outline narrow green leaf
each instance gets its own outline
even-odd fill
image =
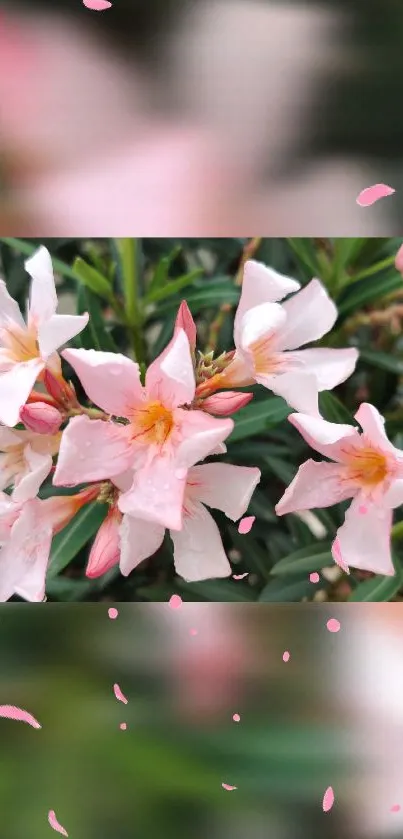
[[[48,571],[48,578],[51,579],[58,575],[76,556],[78,553],[96,533],[101,525],[106,515],[108,509],[107,505],[96,502],[87,505],[79,511],[72,521],[59,533],[53,538]]]
[[[194,280],[203,274],[203,269],[196,269],[175,280],[170,281],[164,286],[150,291],[145,298],[145,303],[148,304],[158,302],[171,296],[176,294],[184,288],[193,283]]]
[[[377,275],[355,282],[349,287],[338,302],[339,318],[342,319],[356,311],[360,311],[364,306],[397,290],[403,290],[403,283],[402,278],[395,268]]]
[[[400,375],[403,375],[403,359],[394,356],[380,351],[369,349],[362,349],[360,352],[360,360],[380,369]]]
[[[227,580],[209,580],[198,583],[186,583],[178,578],[177,584],[180,589],[187,593],[195,594],[211,602],[253,602],[256,598],[255,592],[247,586],[235,581],[231,582]]]
[[[318,262],[313,240],[308,238],[287,238],[287,241],[298,258],[314,277],[318,272]]]
[[[141,245],[140,240],[131,238],[120,238],[115,240],[121,262],[122,275],[125,303],[125,307],[128,320],[133,326],[140,322],[140,281],[141,259]]]
[[[318,571],[326,567],[332,566],[334,563],[331,553],[331,547],[329,542],[321,542],[309,545],[294,552],[283,558],[274,565],[271,570],[271,574],[278,577],[304,573],[308,574],[313,571]]]
[[[113,300],[113,291],[108,279],[104,276],[95,268],[84,261],[81,257],[77,257],[73,264],[73,271],[78,279],[82,283],[93,292],[99,296],[110,302]]]
[[[107,330],[101,307],[98,298],[88,288],[81,286],[78,291],[77,304],[77,308],[79,315],[87,311],[89,314],[89,321],[86,327],[76,338],[74,342],[87,349],[95,349],[104,351],[117,352],[117,348],[110,333]]]
[[[178,246],[173,249],[171,253],[166,256],[163,256],[159,261],[156,267],[148,288],[148,293],[152,292],[161,287],[167,282],[169,281],[169,276],[170,268],[181,252],[183,247]]]
[[[402,587],[403,583],[401,567],[397,569],[396,575],[392,577],[379,575],[359,583],[350,596],[348,601],[359,602],[382,602],[389,601]]]
[[[319,410],[324,419],[330,422],[345,424],[356,424],[353,417],[344,405],[333,393],[325,391],[319,394]]]
[[[299,601],[304,597],[313,596],[314,590],[306,574],[302,577],[294,577],[276,578],[268,583],[262,591],[259,597],[259,602],[292,602]]]
[[[235,305],[239,302],[240,290],[234,286],[232,280],[228,279],[215,282],[206,281],[203,288],[190,291],[186,296],[187,302],[192,313],[196,314],[200,311],[207,308],[214,309],[224,303]],[[180,300],[173,296],[158,306],[158,316],[173,309],[178,307]]]
[[[252,402],[244,408],[234,417],[235,427],[228,440],[230,444],[242,439],[261,433],[271,426],[279,423],[285,419],[289,414],[292,411],[281,397],[270,397],[260,402]]]

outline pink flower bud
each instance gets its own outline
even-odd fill
[[[397,252],[395,259],[395,266],[398,272],[402,274],[403,276],[403,245],[402,245]]]
[[[58,404],[64,407],[74,407],[78,404],[74,388],[60,376],[55,375],[47,368],[44,373],[44,382],[46,389],[55,401]]]
[[[223,391],[210,396],[203,401],[201,405],[202,409],[216,416],[228,416],[238,411],[250,402],[253,397],[253,393],[243,393],[232,391]]]
[[[196,344],[197,331],[196,326],[186,301],[182,301],[178,311],[175,326],[175,331],[181,328],[184,330],[188,338],[191,349],[193,351],[195,350]]]
[[[45,513],[47,519],[51,522],[53,533],[57,533],[63,529],[74,517],[85,504],[89,503],[97,498],[100,492],[100,484],[95,484],[71,496],[55,496],[41,501],[42,507]]]
[[[122,518],[122,515],[118,509],[114,507],[110,510],[99,530],[91,549],[88,564],[86,570],[86,576],[90,578],[96,578],[104,574],[120,561],[120,535],[119,530]]]
[[[63,421],[63,417],[58,409],[44,402],[36,402],[25,405],[20,412],[20,419],[28,430],[41,434],[47,434],[52,435],[58,432]]]

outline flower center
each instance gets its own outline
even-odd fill
[[[271,374],[271,373],[278,372],[282,362],[281,355],[273,351],[273,343],[272,336],[268,335],[255,341],[248,348],[253,358],[254,370],[256,375]]]
[[[7,353],[11,362],[25,362],[40,356],[36,330],[27,328],[25,329],[13,323],[12,327],[1,328],[0,337],[4,347],[6,347]]]
[[[155,444],[161,446],[167,441],[174,427],[174,419],[171,411],[166,408],[159,402],[152,402],[143,408],[136,410],[132,418],[133,434],[134,439],[143,441],[148,444]]]
[[[347,455],[346,461],[349,471],[349,478],[363,487],[368,489],[373,488],[384,481],[388,474],[389,470],[387,458],[385,454],[369,447],[366,447],[355,450]]]

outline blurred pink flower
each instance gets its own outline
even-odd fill
[[[221,510],[234,522],[246,512],[253,493],[260,479],[260,470],[252,467],[242,467],[221,463],[211,463],[196,466],[189,470],[183,502],[183,529],[170,532],[174,547],[174,560],[176,572],[188,582],[193,582],[213,578],[227,577],[233,572],[224,550],[219,530],[214,520],[204,505]],[[165,527],[127,514],[123,520],[121,531],[121,550],[120,567],[122,574],[126,576],[142,561],[156,552],[164,539]]]
[[[390,534],[392,519],[392,509],[403,504],[403,452],[393,446],[386,437],[383,418],[371,404],[363,403],[354,417],[362,428],[362,433],[354,426],[330,423],[321,418],[300,414],[292,414],[288,419],[300,432],[308,444],[317,451],[334,462],[316,462],[310,459],[303,464],[276,507],[277,514],[282,515],[293,512],[331,506],[349,498],[354,499],[346,513],[344,524],[339,528],[332,548],[333,558],[344,570],[348,570],[348,566],[389,576],[395,574],[390,549]]]
[[[201,411],[188,409],[195,396],[195,378],[188,338],[183,330],[179,329],[164,351],[149,367],[146,374],[145,387],[141,385],[139,365],[120,354],[99,352],[92,350],[67,350],[63,354],[77,374],[90,400],[110,415],[129,420],[126,425],[114,422],[94,421],[85,416],[73,418],[63,433],[58,462],[54,478],[55,485],[76,485],[83,482],[112,478],[132,469],[136,469],[131,487],[119,497],[120,511],[178,530],[182,527],[182,508],[187,472],[190,466],[203,459],[230,434],[233,427],[233,421],[213,418]]]
[[[308,349],[296,352],[297,348],[322,337],[331,329],[337,318],[336,307],[319,281],[314,278],[303,290],[296,281],[280,274],[260,263],[251,260],[246,261],[241,296],[235,319],[234,336],[236,351],[233,361],[221,376],[221,384],[244,386],[258,382],[286,400],[294,409],[313,414],[318,414],[318,392],[331,389],[348,378],[355,368],[358,356],[357,349]],[[292,292],[298,292],[280,306],[278,302]]]
[[[60,361],[55,351],[63,344],[83,330],[88,321],[88,314],[77,316],[55,314],[57,306],[57,299],[50,255],[46,248],[41,247],[25,264],[26,269],[32,278],[30,301],[28,311],[27,324],[23,319],[17,304],[9,295],[4,280],[0,282],[0,421],[9,426],[14,426],[18,423],[21,409],[27,400],[35,382],[48,364],[58,369]]]
[[[8,489],[13,483],[14,487],[12,495],[14,501],[22,503],[36,496],[40,487],[52,469],[52,456],[58,452],[61,434],[49,435],[23,430],[13,430],[0,426],[0,490]]]

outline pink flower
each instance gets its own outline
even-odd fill
[[[353,499],[332,548],[333,559],[345,570],[349,566],[386,575],[394,575],[394,570],[390,549],[390,533],[392,518],[392,509],[403,503],[403,453],[392,445],[386,437],[383,418],[372,405],[363,402],[355,416],[362,429],[362,433],[354,426],[329,423],[321,418],[300,414],[292,414],[288,419],[300,432],[310,446],[334,462],[316,462],[308,459],[299,469],[296,476],[277,505],[276,510],[278,515],[299,511],[331,506],[349,498]]]
[[[99,491],[99,487],[92,487],[74,496],[54,497],[43,501],[37,498],[31,499],[23,504],[18,504],[4,493],[0,493],[0,543],[2,547],[0,551],[0,601],[5,602],[15,594],[33,602],[43,601],[45,594],[45,582],[53,534],[66,525],[84,504],[93,499]]]
[[[131,487],[119,497],[120,511],[178,530],[182,527],[182,510],[187,471],[195,463],[205,458],[233,430],[233,421],[216,419],[201,411],[189,409],[195,394],[195,378],[188,338],[183,330],[179,329],[165,350],[148,368],[144,388],[141,383],[139,365],[122,355],[91,350],[66,350],[63,354],[76,372],[90,400],[110,415],[128,419],[128,424],[91,420],[86,416],[73,418],[63,433],[58,462],[54,478],[55,485],[76,485],[80,483],[112,478],[130,469],[135,469]]]
[[[52,457],[59,449],[61,434],[50,435],[38,434],[31,431],[19,430],[13,430],[0,426],[0,479],[0,491],[14,485],[12,496],[14,501],[22,503],[36,496],[40,487],[50,472],[53,464]]]
[[[86,571],[86,576],[90,578],[96,578],[104,574],[119,562],[120,554],[120,527],[122,520],[122,515],[116,507],[111,507],[97,534],[91,549]]]
[[[318,348],[295,351],[299,347],[321,338],[331,329],[337,319],[337,310],[321,283],[316,278],[301,290],[297,282],[255,261],[246,262],[241,296],[235,319],[234,336],[236,351],[233,361],[221,376],[221,384],[228,386],[245,386],[256,381],[283,398],[299,412],[318,414],[318,392],[331,389],[346,379],[354,370],[359,355],[356,349],[334,349]],[[297,292],[281,306],[278,301],[293,292]]]
[[[223,511],[233,521],[239,519],[247,510],[252,494],[260,479],[260,470],[252,467],[242,467],[221,463],[211,463],[196,466],[189,470],[183,502],[183,530],[170,532],[174,547],[174,559],[176,572],[188,582],[230,576],[232,570],[223,547],[218,527],[204,505]],[[165,528],[159,524],[125,514],[121,528],[121,550],[120,567],[122,574],[126,576],[142,561],[156,552],[164,538]]]
[[[36,402],[27,404],[20,410],[20,418],[27,429],[42,435],[55,434],[58,432],[63,421],[63,417],[59,410],[51,405],[44,402]]]
[[[185,332],[188,338],[190,347],[193,353],[195,351],[197,335],[196,325],[186,301],[183,300],[179,308],[175,324],[175,331],[176,331],[182,328]]]
[[[227,416],[236,412],[247,405],[253,398],[253,393],[246,393],[231,391],[224,391],[212,395],[203,400],[201,405],[202,409],[214,415],[221,416]]]
[[[57,371],[60,361],[55,352],[60,346],[83,330],[88,321],[88,314],[77,316],[55,314],[57,306],[57,299],[50,255],[46,248],[42,247],[24,264],[32,279],[31,291],[27,323],[23,319],[17,304],[9,295],[4,281],[0,281],[0,422],[12,427],[18,423],[20,411],[27,400],[35,382],[42,373],[47,365],[53,365]]]

